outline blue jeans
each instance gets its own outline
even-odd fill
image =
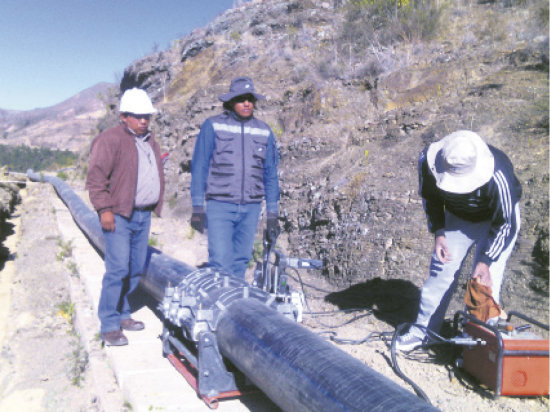
[[[128,297],[137,287],[144,269],[147,255],[149,233],[151,220],[151,212],[134,210],[130,219],[115,214],[115,228],[113,232],[103,231],[105,242],[105,254],[104,258],[106,271],[103,278],[102,287],[98,308],[98,315],[101,325],[101,333],[115,331],[120,329],[120,321],[130,317],[130,307],[128,301]]]
[[[422,325],[439,334],[445,315],[458,279],[463,261],[471,247],[475,244],[476,248],[473,266],[471,272],[472,274],[480,255],[486,248],[491,222],[487,221],[472,223],[459,218],[446,211],[445,218],[445,236],[452,260],[445,264],[441,263],[433,252],[431,260],[429,277],[425,282],[422,288],[418,315],[415,323]],[[489,267],[492,284],[492,294],[495,302],[499,303],[500,292],[506,263],[514,247],[520,227],[520,216],[519,205],[516,205],[517,229],[512,242],[501,254],[498,260],[492,262]],[[412,327],[410,332],[417,336],[423,337],[425,333],[418,328]]]
[[[208,235],[209,266],[221,269],[237,277],[243,278],[249,261],[252,255],[255,235],[261,209],[261,203],[236,204],[212,200],[208,200],[206,208]]]

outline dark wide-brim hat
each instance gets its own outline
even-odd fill
[[[255,92],[254,86],[252,80],[248,77],[237,77],[232,80],[230,85],[230,89],[228,93],[223,94],[218,97],[223,102],[227,102],[239,96],[249,94],[253,95],[256,100],[264,100],[265,96],[262,95]]]
[[[427,161],[430,169],[435,178],[437,187],[445,191],[458,194],[463,194],[472,192],[486,183],[492,178],[494,171],[494,157],[488,146],[479,135],[474,132],[466,130],[459,130],[430,145],[427,152]]]

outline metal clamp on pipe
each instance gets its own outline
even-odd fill
[[[278,307],[279,311],[284,310],[293,310],[294,319],[298,322],[302,321],[304,298],[303,293],[299,291],[292,291],[288,284],[288,276],[286,272],[287,268],[300,269],[323,269],[322,261],[318,260],[290,257],[286,256],[279,250],[275,248],[276,239],[269,241],[266,231],[264,231],[263,240],[263,251],[262,260],[256,263],[256,267],[254,273],[254,279],[252,285],[258,287],[271,295],[273,299],[280,303]],[[274,262],[271,262],[271,255],[275,255]]]
[[[289,258],[273,247],[276,240],[269,241],[264,231],[264,250],[261,262],[257,262],[253,285],[215,268],[198,269],[185,276],[176,287],[168,286],[158,307],[164,316],[165,322],[163,337],[165,355],[172,354],[174,348],[197,368],[198,390],[200,395],[214,396],[222,391],[237,390],[231,373],[227,370],[220,354],[215,335],[218,321],[228,307],[236,301],[242,299],[259,301],[277,312],[294,321],[301,321],[303,309],[303,297],[300,292],[291,290],[287,282],[286,268],[304,269],[321,268],[323,264],[317,260]],[[275,257],[274,262],[269,262],[272,253]],[[208,349],[208,356],[202,353]]]
[[[295,299],[288,288],[285,293],[269,293],[227,273],[213,268],[196,269],[189,274],[176,286],[167,285],[163,298],[158,306],[164,317],[163,350],[165,356],[173,356],[175,351],[196,369],[198,391],[200,395],[209,397],[216,396],[221,392],[238,390],[233,375],[228,371],[219,350],[215,334],[218,320],[229,305],[239,299],[250,299],[258,301],[295,321],[301,313],[301,306],[294,307]]]

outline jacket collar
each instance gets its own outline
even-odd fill
[[[244,122],[242,123],[252,120],[254,117],[253,113],[250,117],[247,118],[244,118],[240,116],[235,112],[232,110],[226,110],[225,112],[233,119],[239,122]]]
[[[125,130],[127,133],[135,138],[140,139],[147,142],[151,135],[151,132],[149,131],[144,135],[139,135],[137,134],[132,130],[123,124],[123,126]]]

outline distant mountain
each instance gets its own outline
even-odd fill
[[[4,110],[0,108],[0,144],[17,145],[23,144],[32,147],[46,147],[54,149],[63,149],[78,152],[89,142],[90,137],[94,135],[98,119],[104,116],[106,107],[105,101],[110,89],[118,86],[109,83],[103,82],[97,84],[54,106],[24,111]]]

